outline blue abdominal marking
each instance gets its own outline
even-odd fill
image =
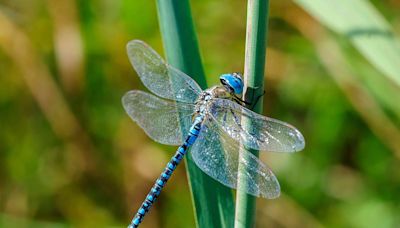
[[[164,170],[158,178],[135,215],[129,227],[134,228],[138,227],[159,195],[174,171],[190,147],[190,155],[197,166],[204,172],[222,184],[237,190],[237,182],[239,175],[252,178],[250,184],[240,189],[254,196],[268,198],[277,198],[280,193],[280,187],[276,178],[270,169],[256,157],[245,150],[247,148],[260,151],[279,152],[296,152],[302,150],[305,144],[302,134],[295,128],[287,123],[257,114],[242,106],[245,102],[240,99],[243,88],[243,81],[239,73],[224,74],[220,76],[221,85],[215,86],[203,91],[189,76],[165,63],[159,55],[142,41],[135,40],[128,43],[127,48],[128,55],[132,65],[143,83],[154,95],[142,91],[134,90],[127,92],[122,99],[123,106],[128,114],[146,133],[153,140],[163,144],[179,146],[175,154],[167,164]],[[239,164],[246,168],[238,173]],[[239,151],[243,151],[247,156],[240,156]],[[250,125],[251,129],[243,128],[242,123],[246,126]]]
[[[191,128],[187,137],[183,145],[178,148],[175,154],[167,165],[165,169],[160,176],[156,181],[151,190],[148,194],[145,201],[142,204],[137,213],[128,227],[131,228],[136,228],[142,221],[145,215],[149,210],[152,205],[160,193],[162,189],[170,177],[170,176],[175,169],[178,164],[179,164],[186,153],[188,149],[194,142],[198,136],[201,125],[201,122],[203,118],[200,116],[197,117],[195,122]]]

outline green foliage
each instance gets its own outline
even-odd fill
[[[372,4],[364,0],[338,0],[334,1],[316,0],[295,0],[299,5],[316,18],[323,24],[334,31],[348,38],[352,43],[368,61],[386,76],[392,80],[400,87],[400,54],[400,44],[399,40],[395,35],[390,26],[381,14],[376,10]]]

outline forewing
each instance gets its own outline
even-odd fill
[[[245,191],[249,194],[256,196],[261,196],[265,198],[275,198],[279,196],[280,192],[280,187],[278,182],[271,170],[256,157],[246,150],[240,150],[240,143],[229,136],[210,120],[207,120],[203,126],[198,137],[198,138],[191,148],[190,153],[199,168],[213,178],[223,184],[231,188],[237,189],[238,184],[238,179],[247,178],[248,181],[246,186],[241,186],[240,189]],[[238,172],[238,167],[244,167],[241,172]],[[243,156],[239,155],[244,152]]]
[[[134,90],[128,92],[123,96],[122,101],[124,107],[129,116],[143,129],[150,138],[160,143],[170,145],[181,145],[191,125],[191,117],[195,106],[191,104],[164,100],[143,91]]]
[[[224,130],[227,134],[237,141],[242,142],[245,147],[263,151],[278,152],[296,152],[302,150],[305,145],[304,137],[302,135],[296,128],[287,123],[260,115],[236,103],[226,99],[215,99],[211,105],[210,111],[212,116],[220,128]]]
[[[131,63],[143,83],[150,91],[159,96],[164,98],[183,102],[192,103],[197,99],[201,89],[194,80],[182,72],[168,65],[153,49],[143,42],[138,40],[132,40],[127,45],[127,52]]]

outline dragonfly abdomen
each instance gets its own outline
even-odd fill
[[[165,185],[169,179],[171,175],[183,158],[186,153],[188,149],[195,141],[200,133],[201,125],[203,121],[203,116],[199,114],[195,119],[190,129],[187,137],[183,144],[178,148],[175,154],[167,165],[162,173],[155,183],[146,197],[145,201],[142,204],[132,221],[128,228],[134,228],[138,227],[141,222],[148,211],[159,195],[162,189]]]

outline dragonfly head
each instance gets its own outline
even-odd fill
[[[235,94],[241,94],[243,91],[244,84],[243,83],[242,77],[240,73],[234,72],[236,73],[222,74],[220,77],[220,81],[223,86],[229,91],[234,93]]]

